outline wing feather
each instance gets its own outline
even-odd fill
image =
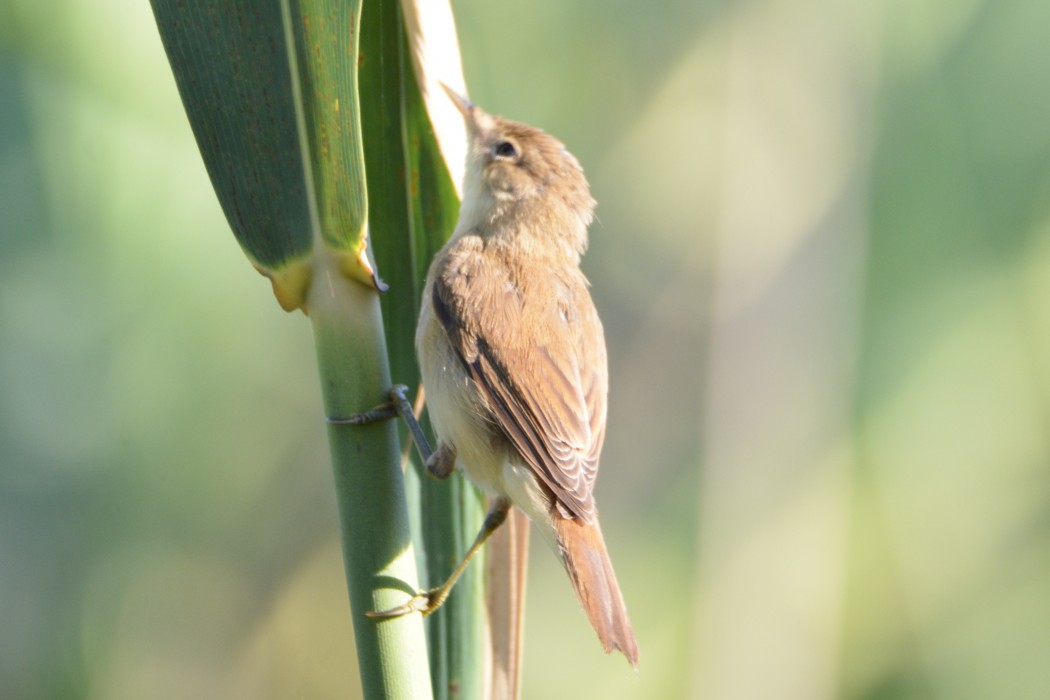
[[[605,428],[607,383],[606,376],[606,353],[601,326],[582,275],[576,268],[563,275],[516,276],[505,266],[476,252],[470,259],[454,260],[434,279],[432,298],[435,314],[447,332],[457,353],[486,400],[493,419],[525,462],[550,489],[564,515],[595,521],[593,490]]]

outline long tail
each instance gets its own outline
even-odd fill
[[[638,662],[638,649],[636,640],[605,544],[598,523],[588,524],[579,519],[563,519],[554,514],[556,536],[562,559],[580,603],[586,612],[607,653],[618,648],[636,669]]]

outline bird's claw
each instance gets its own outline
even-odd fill
[[[338,425],[346,424],[355,425],[364,425],[381,420],[397,417],[398,415],[395,406],[391,403],[387,403],[365,412],[353,414],[347,417],[326,417],[326,422]]]
[[[407,398],[408,386],[398,384],[392,387],[389,392],[391,400],[383,403],[370,410],[344,417],[326,417],[326,423],[336,424],[364,425],[386,419],[394,418],[399,415],[398,404],[403,403],[409,406],[409,412],[411,408]]]
[[[404,604],[387,610],[367,612],[366,615],[373,618],[386,619],[394,618],[417,612],[421,613],[424,618],[439,608],[444,599],[439,597],[440,589],[433,589],[426,591],[422,591],[416,594]]]

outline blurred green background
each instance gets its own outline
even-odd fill
[[[1034,700],[1050,694],[1050,15],[1044,0],[941,0],[840,3],[827,0],[459,2],[454,3],[471,96],[488,110],[542,126],[565,141],[585,165],[600,206],[584,265],[607,330],[612,378],[609,428],[598,491],[604,527],[640,641],[641,671],[602,653],[555,558],[538,544],[531,559],[524,690],[527,698],[863,699]],[[250,269],[223,220],[190,132],[146,2],[7,0],[0,9],[0,692],[3,698],[347,698],[358,691],[311,332],[305,318],[280,312],[266,281]]]

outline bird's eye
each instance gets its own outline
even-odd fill
[[[496,158],[503,159],[514,159],[518,154],[517,150],[513,143],[506,141],[499,141],[493,148],[493,153]]]

